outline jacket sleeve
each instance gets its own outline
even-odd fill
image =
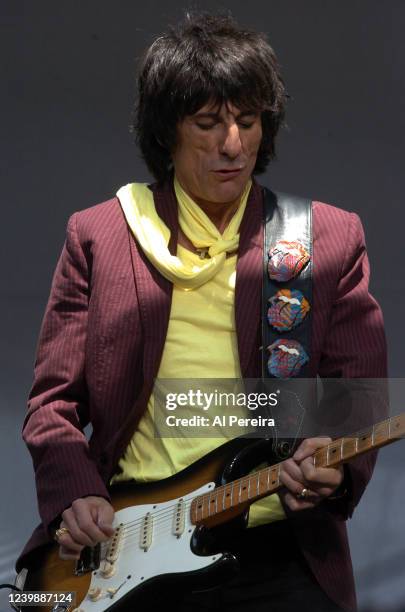
[[[77,230],[77,212],[69,219],[66,240],[54,274],[51,290],[42,324],[38,342],[34,373],[34,380],[28,399],[28,410],[23,427],[23,437],[32,456],[34,466],[40,515],[45,528],[49,529],[51,522],[70,506],[74,499],[91,495],[98,495],[109,499],[108,493],[91,454],[83,428],[89,422],[88,411],[88,398],[84,367],[89,295],[89,265],[79,241]]]
[[[387,417],[388,413],[388,396],[386,390],[387,366],[387,353],[383,319],[381,309],[369,292],[369,263],[366,250],[364,233],[360,219],[356,214],[350,213],[345,256],[328,327],[322,350],[319,372],[321,378],[345,378],[344,384],[349,390],[347,431],[345,435],[359,430]],[[377,451],[372,451],[345,464],[345,478],[342,486],[337,493],[343,495],[337,499],[329,499],[323,502],[325,508],[345,519],[351,516],[363,493],[371,477],[377,457]],[[333,417],[333,411],[340,410],[339,395],[343,388],[333,384],[326,384],[324,397],[320,404],[319,413]],[[359,379],[351,382],[347,379]]]

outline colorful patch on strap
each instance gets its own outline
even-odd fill
[[[308,362],[309,359],[307,354],[301,344],[295,340],[285,339],[278,339],[267,348],[270,354],[267,365],[270,375],[284,379],[297,376],[299,373],[303,365]]]
[[[274,296],[269,299],[270,306],[267,312],[268,323],[278,332],[290,331],[299,325],[304,319],[310,309],[310,305],[308,301],[304,296],[301,291],[292,289],[280,289]]]
[[[310,255],[299,241],[293,241],[279,240],[274,246],[269,249],[268,274],[271,279],[280,282],[285,282],[298,275],[310,259]]]

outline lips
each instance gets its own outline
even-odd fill
[[[242,172],[243,168],[237,168],[235,169],[223,169],[215,170],[214,173],[218,176],[225,179],[229,179],[233,178],[237,176]]]

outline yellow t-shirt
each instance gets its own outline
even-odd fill
[[[227,256],[223,266],[213,278],[196,289],[186,290],[174,286],[168,330],[157,379],[240,379],[241,375],[235,326],[234,305],[237,255]],[[180,471],[228,440],[224,431],[219,426],[215,431],[215,438],[199,437],[154,437],[154,399],[152,394],[140,423],[119,463],[122,472],[112,478],[112,482],[134,479],[140,482],[160,480]],[[252,504],[249,515],[249,527],[286,518],[277,493]],[[198,263],[199,256],[179,245],[178,256],[186,263]]]

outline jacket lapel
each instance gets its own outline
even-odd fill
[[[144,381],[147,386],[151,385],[158,371],[166,337],[170,313],[173,286],[170,281],[163,277],[149,261],[144,254],[141,248],[133,240],[131,246],[139,305],[144,335],[144,348],[143,361]],[[152,188],[156,210],[158,214],[169,228],[171,232],[169,247],[171,254],[176,254],[178,227],[177,203],[171,185],[160,186],[153,185]]]
[[[263,265],[263,193],[260,185],[253,181],[253,183],[240,229],[239,254],[237,265],[235,296],[235,318],[241,371],[243,377],[255,377],[260,376],[261,353],[259,351],[261,328],[262,271]],[[255,356],[254,351],[258,352]]]

